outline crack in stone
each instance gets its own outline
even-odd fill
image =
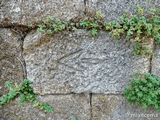
[[[85,8],[84,13],[86,16],[87,12],[87,4],[88,0],[84,0],[84,8]]]
[[[93,117],[92,112],[92,93],[89,94],[90,98],[90,105],[91,109],[90,107],[91,119],[89,120],[92,120]]]
[[[153,72],[152,71],[152,55],[149,60],[149,64],[150,62],[149,67],[149,73]]]
[[[55,96],[58,95],[56,96],[61,95],[65,95],[63,96],[68,95],[77,95],[86,94],[84,93],[74,93],[70,92],[72,93],[49,93],[41,94],[37,94],[35,95],[43,96],[47,96],[51,95]]]
[[[26,77],[27,79],[26,68],[23,62],[17,57],[16,58],[20,63],[23,69],[23,76],[24,80]],[[23,58],[23,57],[22,56],[22,58]]]
[[[151,54],[149,61],[150,65],[149,63],[149,73],[152,73],[152,60],[153,56]],[[154,52],[155,44],[154,40],[153,42],[153,47],[152,52]]]
[[[23,39],[22,44],[22,49],[21,47],[22,51],[22,52],[21,56],[23,60],[24,72],[24,78],[27,78],[27,74],[26,63],[23,55],[24,49],[23,45],[24,47],[24,39]]]
[[[28,26],[22,26],[24,27],[25,30],[24,31],[22,30],[23,28],[15,27],[11,27],[10,29],[18,35],[20,40],[21,40],[21,47],[22,53],[21,54],[21,58],[20,60],[17,56],[17,59],[20,63],[23,69],[24,75],[23,73],[23,78],[26,79],[27,77],[26,63],[23,56],[24,49],[23,45],[24,47],[24,40],[26,36],[29,32],[28,28],[26,31],[26,27]]]

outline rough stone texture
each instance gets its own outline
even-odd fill
[[[139,105],[131,104],[133,105],[128,105],[126,101],[123,96],[119,95],[109,95],[97,94],[93,94],[92,97],[92,120],[159,120],[159,112],[152,108],[153,107],[149,107],[145,109],[144,109]]]
[[[111,21],[112,20],[118,20],[119,16],[121,16],[125,11],[129,11],[131,14],[135,13],[136,9],[134,8],[138,5],[144,6],[143,7],[147,10],[152,7],[160,6],[160,1],[158,0],[150,0],[150,2],[147,2],[147,0],[87,0],[87,5],[86,5],[89,10],[91,10],[91,9],[96,11],[101,10],[103,14],[105,20]]]
[[[154,56],[152,57],[152,61],[151,64],[152,62],[151,66],[152,70],[151,68],[151,73],[160,77],[160,45],[156,45],[155,48],[154,52]]]
[[[17,35],[13,33],[10,29],[0,29],[0,95],[1,95],[6,92],[7,89],[4,86],[5,81],[11,81],[15,83],[15,82],[19,82],[23,80],[24,71],[23,70],[22,63],[21,65],[22,59],[22,55],[21,57],[22,51],[22,42]]]
[[[52,95],[38,96],[38,100],[39,98],[41,102],[48,102],[54,108],[53,112],[49,113],[46,113],[42,111],[38,108],[32,107],[34,106],[30,103],[24,104],[20,106],[17,105],[18,98],[10,103],[3,106],[0,110],[0,120],[70,120],[71,117],[75,117],[79,120],[89,120],[91,119],[90,108],[89,95],[87,94],[71,94],[69,95]]]
[[[0,22],[5,26],[8,24],[14,23],[24,25],[28,25],[28,23],[33,23],[35,22],[35,18],[43,18],[47,16],[48,15],[52,16],[54,18],[66,19],[70,17],[71,18],[72,18],[84,12],[84,1],[82,0],[42,0],[5,0],[1,0],[0,5]]]
[[[68,120],[73,116],[80,120],[144,120],[148,119],[153,120],[158,120],[159,115],[157,111],[152,108],[143,109],[139,106],[134,105],[128,106],[124,98],[121,94],[123,89],[129,82],[128,80],[132,73],[133,72],[140,72],[142,73],[150,71],[159,76],[160,64],[160,46],[157,45],[154,52],[155,54],[152,58],[152,67],[150,64],[150,57],[136,56],[131,55],[133,45],[123,38],[117,43],[105,32],[100,31],[99,35],[95,37],[91,37],[89,33],[83,30],[79,30],[75,33],[65,32],[53,35],[45,35],[37,33],[34,30],[27,34],[23,45],[22,36],[17,35],[9,29],[0,29],[0,95],[6,92],[6,88],[4,88],[4,83],[7,79],[13,82],[18,82],[22,81],[24,77],[23,58],[25,59],[27,72],[27,77],[33,82],[32,86],[40,101],[48,103],[53,106],[54,110],[52,113],[45,113],[37,108],[34,107],[29,103],[19,106],[17,102],[18,98],[0,108],[0,120]],[[20,31],[22,26],[23,33],[27,33],[28,29],[25,25],[35,22],[35,18],[43,18],[50,14],[53,18],[57,17],[64,20],[68,18],[72,18],[83,15],[85,10],[101,10],[104,15],[104,20],[116,20],[125,10],[129,10],[130,14],[135,13],[135,6],[139,4],[146,8],[149,8],[153,6],[160,6],[160,0],[151,0],[150,5],[144,0],[46,0],[0,0],[0,27],[11,27]],[[147,46],[153,51],[153,39],[144,37],[144,39],[151,39],[150,43],[145,42],[146,47]],[[103,94],[92,94],[90,97],[88,93],[105,93]],[[83,94],[70,94],[72,93],[85,93]],[[149,115],[147,119],[146,115]],[[23,56],[21,55],[23,51]]]
[[[33,84],[38,88],[34,90],[39,94],[64,93],[72,92],[79,93],[83,92],[102,93],[120,93],[128,83],[128,80],[132,72],[140,72],[142,73],[150,71],[150,58],[142,56],[133,56],[131,53],[133,46],[126,39],[122,39],[117,43],[105,32],[101,31],[97,37],[90,37],[89,33],[83,30],[79,30],[74,33],[69,33],[57,34],[52,37],[51,36],[47,38],[43,35],[33,32],[27,35],[24,41],[24,58],[26,62],[26,66],[29,79],[33,81]],[[153,42],[149,44],[153,47]]]

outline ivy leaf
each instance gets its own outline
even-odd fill
[[[148,83],[147,86],[151,88],[153,85],[150,83]]]
[[[47,34],[52,34],[52,30],[48,29],[47,32]]]
[[[154,104],[154,108],[157,109],[159,109],[159,105],[158,104]]]
[[[143,94],[142,92],[138,92],[137,94],[139,98],[142,98]]]
[[[52,106],[48,105],[48,103],[44,102],[42,104],[42,109],[43,109],[47,112],[52,112],[53,110]]]
[[[142,103],[142,107],[145,108],[147,108],[147,104],[146,103]]]
[[[5,84],[5,86],[9,88],[13,86],[13,83],[9,81],[6,81]]]
[[[94,28],[92,28],[91,31],[91,35],[95,36],[96,35],[98,34],[98,30]]]

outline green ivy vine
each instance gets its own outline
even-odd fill
[[[133,74],[134,78],[131,78],[130,81],[131,84],[127,86],[126,87],[123,92],[124,97],[126,98],[129,104],[134,103],[141,105],[142,105],[143,108],[147,108],[148,106],[152,106],[159,111],[160,111],[160,78],[157,76],[153,75],[149,73],[142,74],[138,73],[135,73]]]
[[[138,5],[137,7],[136,5],[136,14],[132,15],[128,12],[126,12],[121,16],[119,18],[119,22],[111,21],[112,22],[107,22],[103,20],[103,16],[101,12],[102,11],[92,12],[94,11],[89,11],[87,15],[83,18],[82,18],[77,22],[73,22],[70,20],[67,22],[62,21],[58,18],[54,19],[50,16],[48,16],[43,20],[37,18],[36,20],[36,24],[35,25],[29,24],[28,27],[33,27],[38,26],[37,31],[41,33],[50,34],[52,34],[66,30],[71,31],[75,31],[78,29],[82,29],[89,30],[92,36],[96,36],[100,30],[108,31],[110,35],[117,40],[123,35],[126,35],[126,39],[129,39],[131,43],[135,44],[134,45],[132,53],[134,55],[152,55],[148,48],[143,45],[144,42],[147,42],[142,39],[145,36],[153,38],[156,44],[160,44],[160,8],[151,8],[147,14],[148,15],[144,15],[145,10],[144,10],[142,6]]]
[[[41,108],[39,109],[43,109],[46,112],[51,112],[53,108],[51,108],[53,107],[47,104],[49,103],[44,102],[40,102],[36,99],[36,95],[34,94],[33,90],[30,86],[31,82],[29,81],[31,80],[25,79],[18,85],[15,83],[14,85],[12,82],[8,81],[5,82],[5,86],[7,87],[9,91],[8,93],[1,96],[0,99],[0,106],[1,106],[6,103],[8,103],[13,99],[18,96],[20,96],[20,98],[18,102],[20,104],[28,102],[26,101],[33,102],[33,106],[37,106]]]

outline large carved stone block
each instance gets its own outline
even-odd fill
[[[128,40],[122,39],[117,43],[105,32],[100,32],[98,36],[92,38],[89,33],[83,30],[79,30],[74,33],[64,32],[61,34],[56,34],[53,36],[47,36],[32,32],[28,34],[24,41],[24,58],[26,62],[26,67],[29,79],[32,80],[34,85],[38,87],[34,90],[40,94],[68,93],[72,92],[77,93],[87,92],[98,93],[121,93],[121,92],[129,81],[129,78],[132,72],[140,72],[142,73],[150,71],[150,57],[138,56],[133,56],[131,53],[133,45]],[[153,41],[149,44],[153,45]]]

